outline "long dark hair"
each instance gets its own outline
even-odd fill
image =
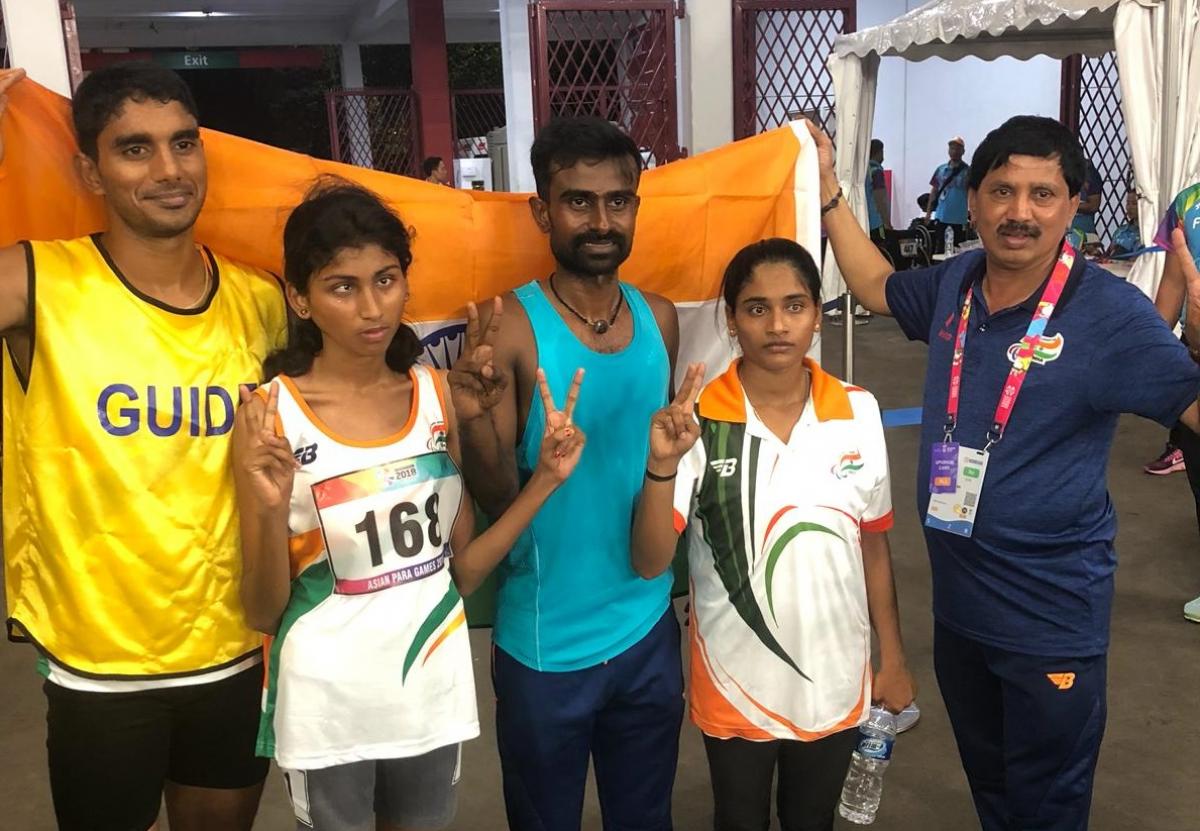
[[[412,234],[399,217],[372,192],[340,179],[327,177],[319,180],[289,216],[284,231],[284,278],[297,292],[306,293],[312,276],[332,261],[340,250],[375,244],[396,257],[406,277],[412,261]],[[299,376],[310,371],[314,358],[324,348],[321,329],[310,319],[300,318],[288,308],[288,342],[286,347],[271,354],[264,363],[264,378],[269,379],[280,374]],[[401,324],[386,351],[386,364],[395,372],[408,372],[422,352],[421,340],[410,326]]]

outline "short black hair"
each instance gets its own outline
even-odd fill
[[[1078,195],[1087,174],[1085,157],[1078,140],[1067,127],[1052,118],[1024,115],[1011,117],[999,127],[988,133],[973,155],[968,176],[968,187],[976,191],[988,173],[1005,165],[1012,155],[1024,155],[1048,159],[1056,159],[1059,163],[1071,197]]]
[[[439,156],[431,156],[424,159],[422,163],[422,169],[425,177],[427,178],[432,175],[435,170],[443,163],[443,158]]]
[[[152,100],[164,104],[174,101],[179,102],[187,112],[199,121],[198,111],[190,89],[179,75],[166,67],[147,61],[132,61],[112,64],[91,72],[79,86],[72,101],[73,122],[80,150],[94,160],[97,156],[97,142],[99,134],[120,112],[126,101],[131,100],[141,103]]]
[[[821,273],[812,256],[802,245],[791,239],[778,237],[760,240],[743,247],[732,259],[724,272],[720,292],[728,310],[732,311],[737,306],[737,298],[745,284],[751,278],[755,268],[765,263],[782,263],[792,267],[800,280],[807,288],[815,304],[821,305]]]
[[[640,178],[643,162],[638,146],[628,135],[611,123],[599,117],[584,116],[555,119],[539,131],[531,149],[530,156],[538,194],[543,200],[549,196],[550,182],[554,171],[570,167],[582,160],[593,161],[628,158],[634,165],[635,179]]]
[[[873,156],[884,151],[884,144],[882,140],[876,138],[871,140],[870,145],[870,155]]]

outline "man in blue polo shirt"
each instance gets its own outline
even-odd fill
[[[929,343],[918,473],[918,506],[931,559],[935,625],[935,669],[984,831],[1070,831],[1087,828],[1093,777],[1106,717],[1106,656],[1113,589],[1115,516],[1105,483],[1107,462],[1120,413],[1137,413],[1169,426],[1181,419],[1200,427],[1196,400],[1200,370],[1138,289],[1079,257],[1063,241],[1078,205],[1086,165],[1077,140],[1055,120],[1021,115],[991,132],[975,153],[968,176],[970,209],[984,246],[928,269],[893,273],[839,199],[829,140],[813,128],[821,161],[821,188],[829,242],[851,291],[872,311],[894,316],[908,337]]]
[[[931,212],[936,220],[942,223],[954,226],[960,238],[968,223],[967,184],[969,166],[963,160],[965,152],[965,140],[960,136],[955,136],[949,140],[947,145],[949,161],[939,166],[935,171],[930,181],[931,190],[925,219],[930,219]]]

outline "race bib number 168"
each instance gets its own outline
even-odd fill
[[[459,474],[446,452],[435,452],[359,470],[313,484],[312,489],[335,581],[335,592],[342,594],[366,594],[428,577],[445,567],[449,555],[448,538],[461,501],[462,486]]]

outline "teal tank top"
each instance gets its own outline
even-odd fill
[[[601,354],[580,343],[534,281],[514,291],[531,323],[539,359],[556,402],[561,406],[576,368],[586,370],[573,420],[586,432],[587,445],[572,475],[548,500],[500,567],[494,637],[497,645],[525,665],[541,671],[570,671],[597,665],[625,651],[648,633],[667,608],[673,581],[670,571],[652,580],[644,580],[631,569],[630,553],[633,512],[641,490],[647,456],[650,417],[666,403],[670,372],[667,352],[652,312],[639,290],[620,283],[627,310],[633,317],[633,339],[620,353]],[[535,466],[545,425],[545,409],[535,388],[524,432],[515,451],[522,484]]]

